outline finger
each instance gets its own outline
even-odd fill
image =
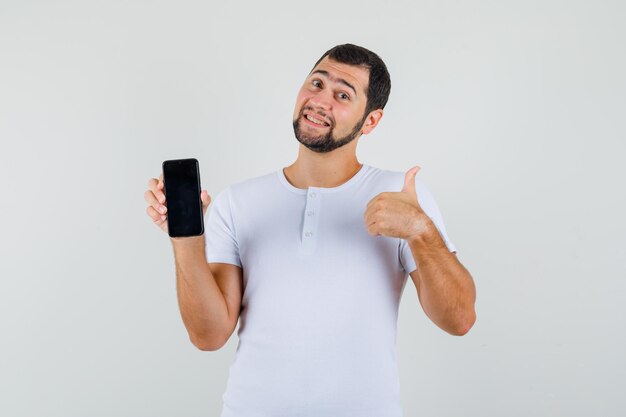
[[[167,213],[167,207],[159,202],[152,191],[150,190],[146,190],[144,194],[144,198],[148,204],[161,214],[163,214]]]
[[[167,216],[159,213],[152,206],[148,206],[147,208],[147,212],[148,214],[152,219],[155,223],[159,224],[163,223],[166,219]]]
[[[369,227],[374,224],[378,221],[380,217],[377,212],[371,211],[364,215],[364,221],[366,225],[366,227]]]
[[[161,175],[159,179],[159,180],[153,178],[149,180],[148,185],[150,189],[161,204],[165,204],[166,199],[165,195],[163,191],[163,184],[161,179],[162,175]]]
[[[206,190],[202,190],[201,194],[201,198],[202,204],[203,214],[207,212],[206,211],[211,202],[211,198]]]
[[[159,201],[163,204],[165,204],[166,198],[166,196],[164,192],[164,186],[163,182],[159,182],[158,185],[158,195]]]
[[[368,203],[366,207],[366,209],[369,209],[371,205],[378,201],[380,194],[378,194],[378,195],[371,199]]]
[[[413,167],[406,172],[403,187],[401,192],[406,192],[412,194],[416,194],[415,189],[415,177],[417,173],[421,168],[419,165]]]
[[[152,191],[153,190],[146,190],[144,193],[144,199],[147,203],[156,207],[159,203],[154,194]]]
[[[376,236],[378,233],[377,228],[376,230],[375,222],[371,222],[373,223],[369,223],[367,226],[368,233],[372,236]]]

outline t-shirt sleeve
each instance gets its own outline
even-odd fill
[[[226,188],[215,196],[211,203],[205,227],[206,254],[208,263],[228,263],[242,267],[239,253],[239,249],[230,201],[230,188]]]
[[[423,183],[417,178],[415,180],[416,192],[418,197],[418,201],[423,210],[433,222],[450,252],[456,252],[456,248],[449,238],[446,231],[442,215],[435,200],[432,195]],[[401,264],[407,273],[410,273],[417,269],[410,247],[405,239],[400,239],[399,248],[399,258]]]

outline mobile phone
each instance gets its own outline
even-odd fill
[[[198,236],[204,234],[204,225],[202,209],[199,163],[194,157],[185,159],[169,160],[164,161],[162,165],[164,185],[164,192],[166,197],[168,233],[170,237],[185,237]]]

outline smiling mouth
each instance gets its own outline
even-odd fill
[[[327,123],[321,120],[315,118],[307,114],[308,115],[304,115],[304,118],[308,123],[317,127],[327,127],[331,126]]]

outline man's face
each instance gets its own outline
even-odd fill
[[[361,67],[348,65],[331,60],[327,56],[315,67],[306,79],[298,94],[293,117],[294,132],[297,140],[309,149],[316,152],[323,153],[332,151],[349,143],[361,135],[361,128],[366,118],[365,109],[367,101],[366,93],[368,86],[369,70]]]

